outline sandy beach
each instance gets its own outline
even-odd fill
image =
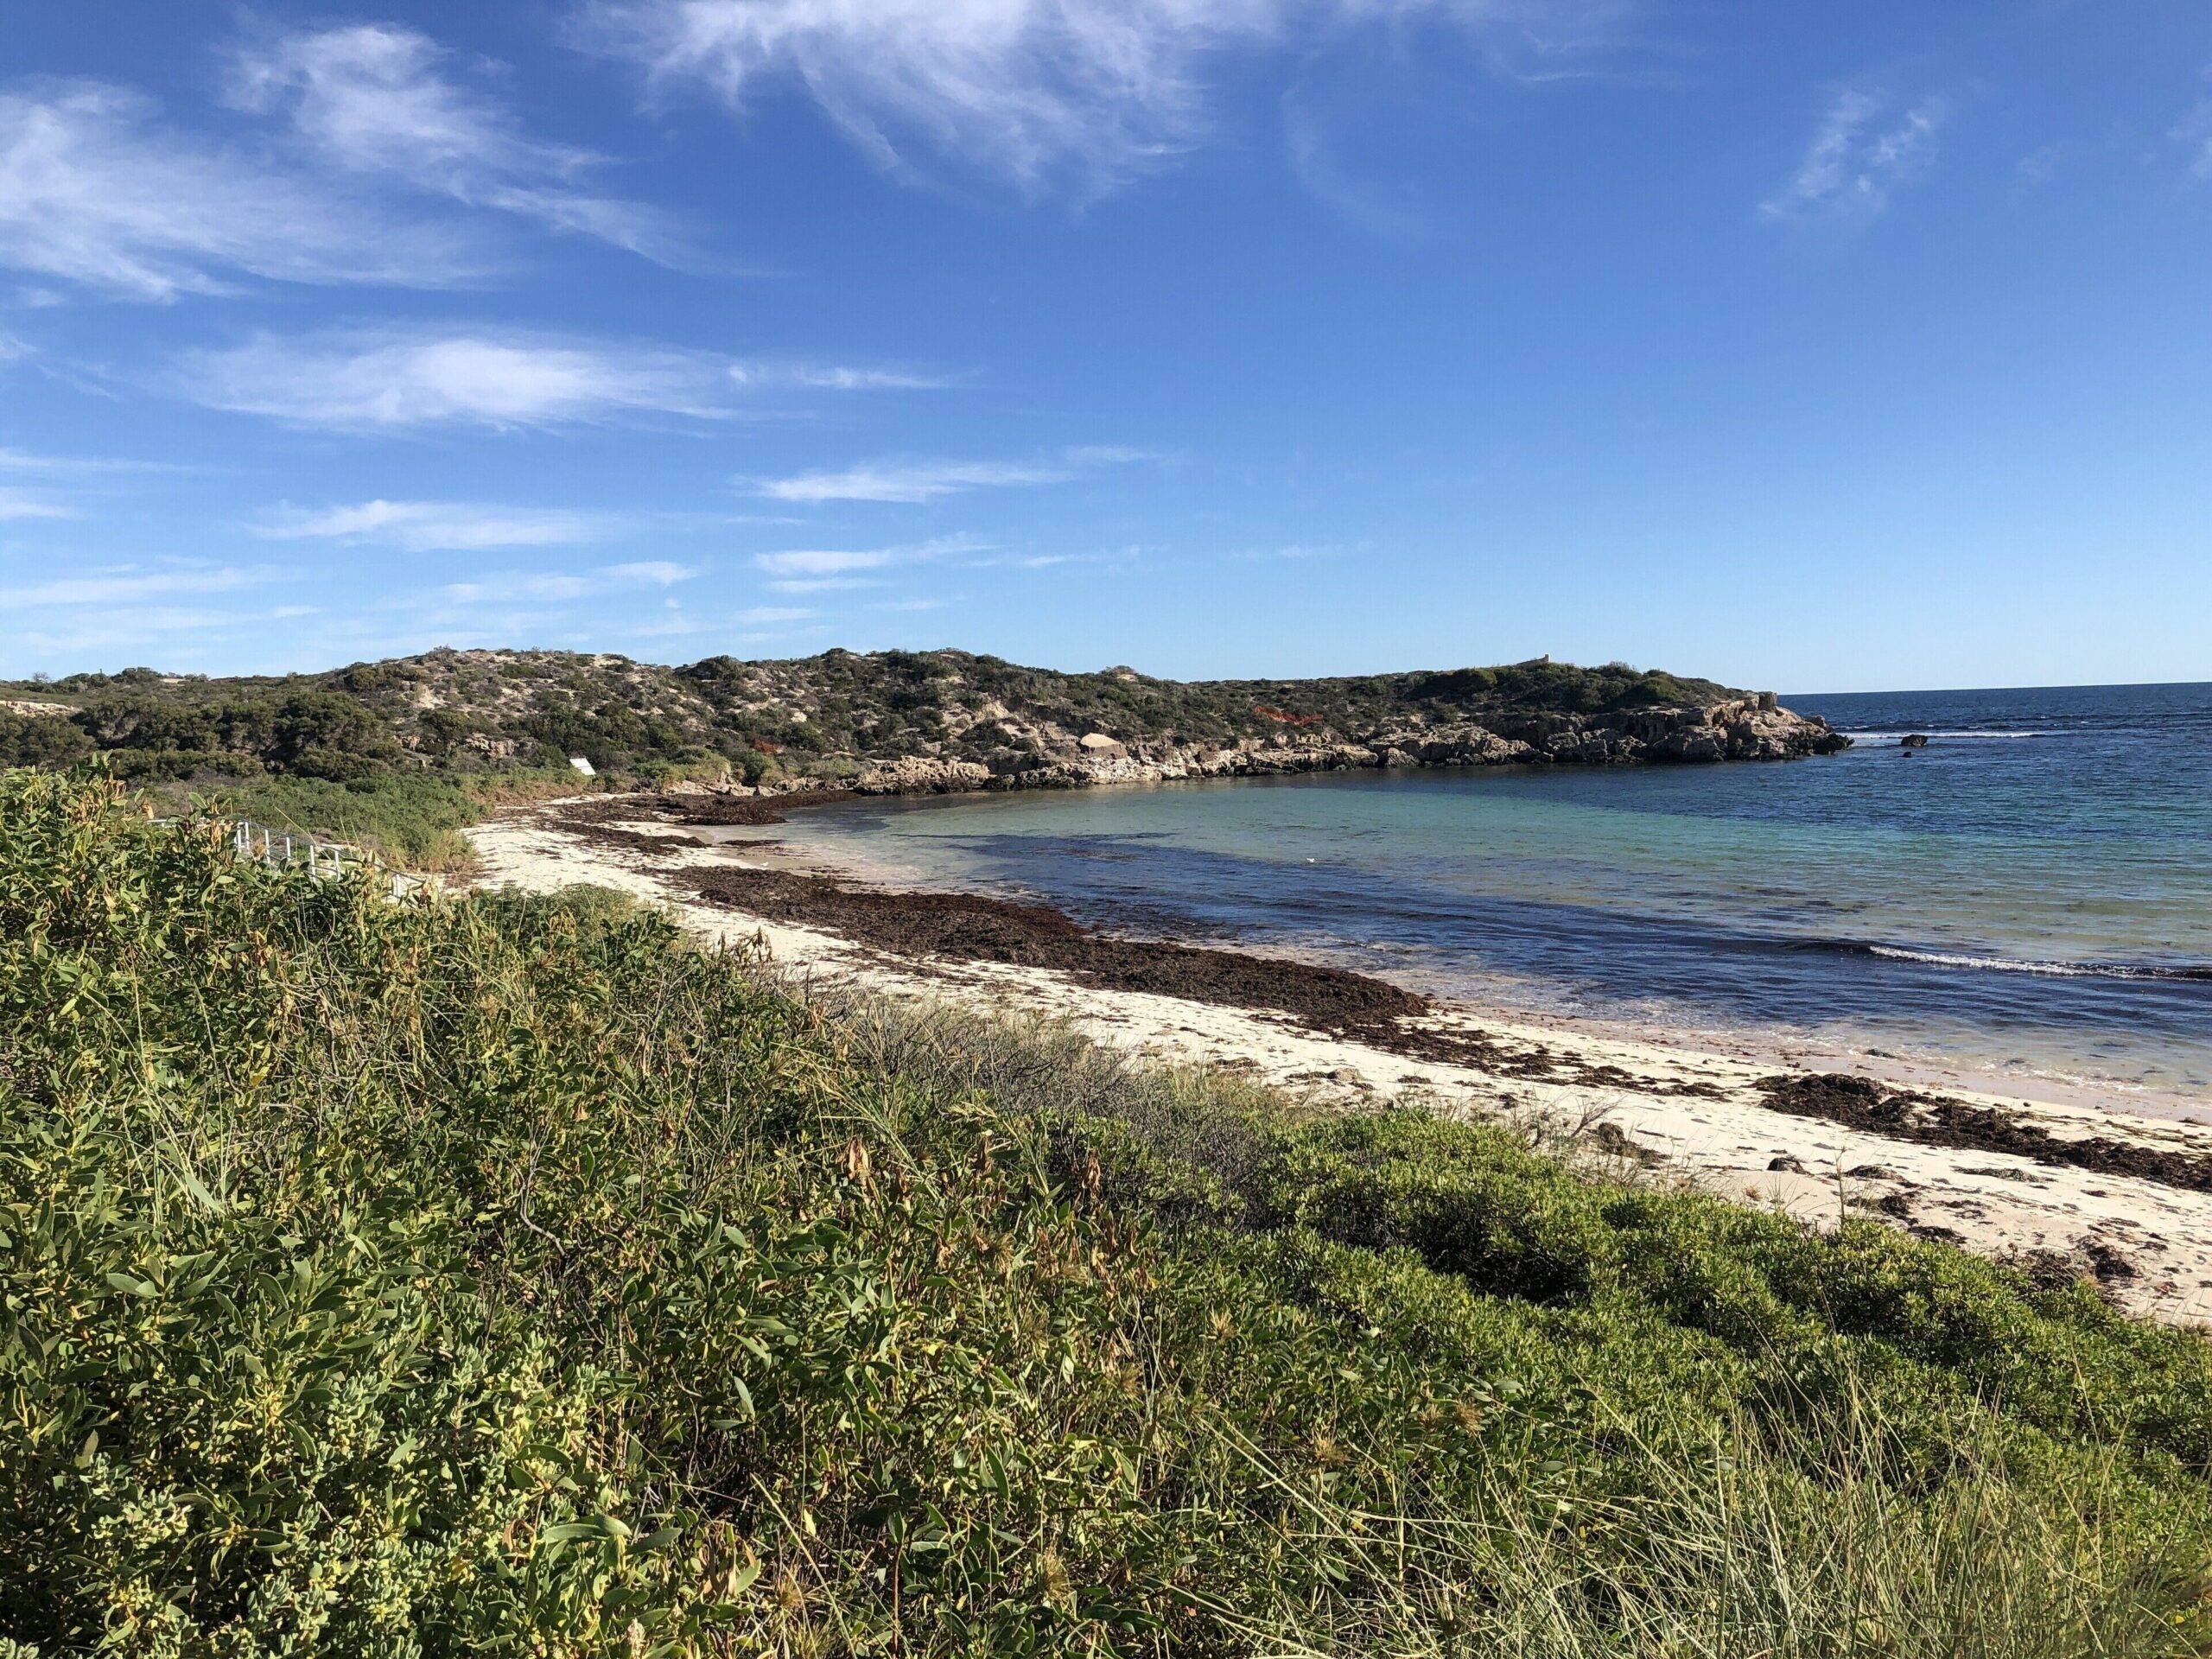
[[[2049,1272],[2084,1272],[2130,1310],[2171,1322],[2212,1320],[2212,1128],[2086,1101],[2024,1101],[1983,1094],[1924,1072],[1857,1082],[1820,1071],[1824,1056],[1781,1053],[1752,1044],[1683,1043],[1418,997],[1388,982],[1314,964],[1091,932],[1052,912],[995,899],[890,893],[849,869],[830,870],[766,830],[709,845],[681,817],[744,823],[772,817],[748,798],[690,798],[690,807],[598,797],[514,811],[471,830],[484,884],[543,891],[588,882],[666,906],[707,939],[758,947],[783,969],[899,995],[948,997],[995,1013],[1064,1020],[1090,1038],[1167,1065],[1214,1066],[1346,1107],[1399,1101],[1448,1114],[1536,1125],[1578,1137],[1594,1155],[1823,1227],[1854,1213]]]

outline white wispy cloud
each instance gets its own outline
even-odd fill
[[[727,376],[719,362],[703,355],[658,348],[487,330],[260,338],[240,346],[187,353],[163,379],[165,389],[204,406],[312,425],[369,429],[467,423],[511,428],[548,426],[645,413],[711,416],[727,413]]]
[[[159,389],[207,407],[308,425],[364,429],[464,424],[515,429],[556,426],[653,415],[719,420],[737,412],[749,389],[762,385],[761,371],[715,353],[584,337],[537,334],[505,328],[444,326],[407,330],[355,330],[299,336],[261,335],[241,346],[186,352],[156,379]]]
[[[797,549],[760,553],[754,556],[754,565],[768,576],[791,579],[789,582],[771,584],[784,591],[794,591],[798,582],[809,582],[822,588],[855,585],[855,574],[935,561],[974,550],[976,543],[964,537],[949,537],[917,543],[859,550],[842,549]]]
[[[865,463],[843,469],[808,472],[784,478],[761,480],[754,486],[758,494],[785,502],[814,505],[832,501],[918,503],[976,488],[1031,486],[1063,481],[1073,475],[1068,468],[1020,463],[916,461]]]
[[[0,446],[0,473],[36,480],[35,486],[0,483],[0,521],[73,518],[84,516],[81,503],[86,495],[117,489],[121,480],[135,474],[188,472],[190,468],[165,463],[108,457],[59,455]]]
[[[1094,444],[1069,446],[1060,451],[1061,458],[1072,467],[1085,468],[1156,461],[1163,458],[1160,451],[1135,446]]]
[[[505,105],[448,74],[450,54],[418,31],[387,23],[308,30],[250,45],[237,53],[228,90],[232,103],[244,111],[283,115],[317,157],[345,173],[384,179],[469,207],[518,214],[561,231],[588,235],[664,262],[690,263],[676,225],[661,212],[592,190],[587,181],[607,162],[591,151],[532,138]]]
[[[756,555],[755,564],[762,570],[774,575],[815,577],[881,569],[906,561],[912,556],[905,550],[792,550]]]
[[[618,629],[622,637],[644,640],[656,640],[683,638],[709,632],[711,625],[683,612],[675,600],[664,601],[669,608],[655,615],[652,621],[631,623]]]
[[[249,629],[265,629],[270,619],[200,607],[103,604],[88,611],[62,612],[53,620],[28,627],[5,642],[29,660],[80,660],[93,651],[140,651],[157,642],[181,642],[188,648],[197,648]]]
[[[1382,242],[1408,246],[1428,239],[1436,233],[1437,226],[1429,212],[1403,186],[1358,178],[1340,159],[1324,124],[1295,98],[1285,97],[1281,108],[1284,155],[1293,175],[1310,196],[1354,228]]]
[[[882,578],[850,575],[833,575],[798,578],[785,578],[770,581],[765,585],[772,591],[790,595],[871,588],[885,585]]]
[[[697,81],[741,106],[766,84],[800,86],[857,145],[893,171],[912,171],[917,155],[936,156],[1033,193],[1064,182],[1088,194],[1105,191],[1192,148],[1207,130],[1205,76],[1211,59],[1229,48],[1319,43],[1349,27],[1442,20],[1496,43],[1503,55],[1556,55],[1590,38],[1594,21],[1618,10],[1607,0],[585,0],[575,33],[583,46],[642,66],[652,85]]]
[[[44,474],[49,476],[142,473],[172,473],[190,470],[173,463],[113,457],[60,455],[0,446],[0,470]]]
[[[1796,173],[1783,188],[1760,206],[1763,215],[1772,220],[1825,219],[1863,224],[1881,214],[1895,188],[1919,173],[1933,157],[1937,135],[1948,113],[1946,100],[1931,94],[1900,111],[1893,99],[1862,89],[1847,88],[1835,96],[1820,123]]]
[[[742,363],[731,365],[728,372],[733,383],[741,387],[770,390],[786,389],[851,391],[888,390],[937,390],[960,384],[958,378],[934,376],[905,369],[794,363]]]
[[[274,572],[237,566],[210,569],[143,571],[127,569],[0,587],[0,605],[32,608],[110,605],[160,596],[231,592],[270,580]]]
[[[1053,460],[1012,462],[902,459],[880,460],[836,469],[813,470],[785,477],[751,480],[755,493],[787,503],[810,505],[842,501],[917,504],[975,489],[1035,486],[1064,482],[1093,468],[1147,458],[1149,452],[1112,445],[1066,448]]]
[[[617,563],[575,573],[508,572],[488,575],[470,582],[448,584],[441,591],[448,601],[460,604],[568,601],[619,592],[670,587],[696,576],[696,569],[663,560]]]
[[[77,515],[73,508],[47,493],[0,486],[0,521],[68,518]]]
[[[819,613],[816,610],[802,607],[766,606],[749,607],[736,613],[733,620],[740,624],[748,626],[760,626],[793,622],[812,619]]]
[[[396,547],[405,551],[474,550],[512,547],[579,545],[609,539],[623,532],[628,522],[614,514],[458,501],[378,500],[315,509],[279,506],[251,526],[252,533],[268,539],[338,541]]]
[[[2212,180],[2212,96],[2200,99],[2171,130],[2169,137],[2189,154],[2191,172],[2196,178]],[[2202,78],[2212,80],[2212,66],[2206,66]]]
[[[242,275],[304,283],[360,283],[438,288],[481,278],[494,263],[488,248],[465,226],[425,223],[323,184],[302,170],[244,149],[216,143],[164,121],[153,101],[121,86],[82,81],[0,94],[0,264],[127,298],[156,302],[231,289]]]

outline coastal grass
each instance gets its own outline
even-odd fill
[[[233,861],[215,823],[156,821],[115,785],[23,771],[0,782],[0,1653],[75,1654],[885,1654],[2162,1656],[2212,1651],[2212,1357],[2200,1335],[2128,1320],[2094,1295],[1856,1221],[1834,1232],[1571,1166],[1503,1130],[1396,1111],[1325,1116],[1234,1079],[1137,1068],[1056,1029],[787,984],[607,893],[442,899]]]
[[[216,788],[209,798],[220,811],[284,831],[311,835],[360,846],[408,870],[423,873],[453,873],[474,868],[477,858],[463,831],[493,809],[586,791],[601,785],[565,766],[475,774],[378,772],[344,781],[276,775]]]

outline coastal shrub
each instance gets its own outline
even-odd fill
[[[1859,1219],[1822,1234],[1787,1218],[1690,1193],[1611,1188],[1532,1154],[1501,1129],[1400,1109],[1316,1121],[1277,1134],[1270,1158],[1252,1179],[1260,1220],[1291,1219],[1338,1242],[1370,1248],[1408,1247],[1431,1269],[1456,1275],[1479,1294],[1553,1303],[1620,1301],[1663,1319],[1671,1329],[1698,1332],[1811,1387],[1840,1340],[1852,1344],[1855,1382],[1882,1375],[1903,1410],[1924,1389],[1977,1399],[2006,1417],[2057,1434],[2108,1433],[2200,1473],[2212,1470],[2212,1351],[2197,1335],[2128,1319],[2080,1286],[2043,1289],[2021,1271]]]
[[[1459,1274],[1487,1292],[1544,1302],[1585,1297],[1615,1274],[1614,1241],[1592,1192],[1560,1166],[1537,1158],[1503,1129],[1446,1123],[1425,1113],[1403,1112],[1383,1115],[1351,1115],[1322,1121],[1285,1138],[1262,1190],[1262,1215],[1305,1224],[1332,1238],[1376,1250],[1403,1244],[1439,1271]]]
[[[23,715],[0,709],[0,766],[68,766],[91,753],[93,746],[89,737],[65,715]]]
[[[280,696],[165,697],[151,689],[104,694],[81,706],[71,718],[101,749],[117,752],[119,776],[182,777],[195,770],[238,771],[237,761],[249,761],[253,768],[330,779],[363,775],[397,755],[399,747],[381,721],[354,697],[323,689],[300,688]]]
[[[233,862],[218,824],[155,821],[112,785],[16,772],[0,785],[0,1639],[65,1654],[905,1654],[2184,1655],[2206,1646],[2207,1489],[2183,1428],[2203,1346],[1912,1240],[1902,1252],[1733,1224],[1709,1201],[1586,1180],[1491,1130],[1390,1115],[1322,1120],[1246,1084],[1146,1072],[1057,1033],[852,997],[810,1001],[613,894],[395,900],[380,885]],[[1984,1327],[2027,1336],[2008,1398],[1948,1359],[1968,1287],[2004,1304]]]

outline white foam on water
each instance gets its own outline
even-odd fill
[[[1902,947],[1876,944],[1866,947],[1874,956],[1942,966],[2024,974],[2054,977],[2097,977],[2134,980],[2154,980],[2185,977],[2175,970],[2125,965],[2009,959],[1951,952],[1916,950]]]
[[[2053,736],[2063,734],[2050,730],[1975,730],[1912,732],[1837,728],[1855,739],[1892,741],[1915,734],[1928,736],[1931,741],[2019,740]]]

